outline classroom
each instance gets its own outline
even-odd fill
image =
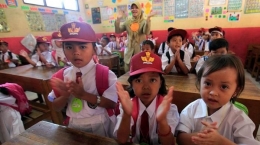
[[[0,0],[0,145],[11,144],[73,144],[110,145],[125,144],[191,145],[220,144],[230,145],[237,144],[260,145],[260,39],[260,1],[256,0],[94,0]]]

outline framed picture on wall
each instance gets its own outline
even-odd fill
[[[96,8],[91,8],[92,16],[93,24],[101,24],[101,20],[100,7],[94,7]]]

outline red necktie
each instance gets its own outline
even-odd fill
[[[79,84],[78,78],[82,76],[82,73],[80,72],[76,72],[76,83]]]
[[[149,130],[149,124],[148,117],[149,117],[147,112],[145,110],[141,116],[141,120],[140,131],[140,143],[148,143],[148,144],[150,143]]]

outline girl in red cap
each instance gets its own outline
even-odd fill
[[[128,141],[141,144],[153,144],[174,145],[175,143],[174,135],[175,129],[178,124],[179,120],[179,114],[176,105],[171,103],[173,95],[173,87],[169,88],[168,95],[166,90],[165,81],[162,75],[163,73],[161,68],[162,64],[161,65],[160,57],[153,53],[146,51],[140,53],[133,56],[130,63],[130,76],[128,80],[131,86],[131,90],[128,94],[127,90],[126,92],[120,83],[117,84],[117,92],[119,96],[121,104],[120,109],[120,113],[117,117],[117,122],[114,133],[120,143],[125,143]],[[129,93],[134,96],[131,101]],[[163,95],[167,95],[164,98]],[[128,137],[131,135],[131,138]]]
[[[35,47],[35,49],[32,53],[31,59],[30,57],[26,51],[22,50],[20,51],[20,55],[21,55],[26,58],[26,59],[31,65],[35,66],[39,66],[46,65],[46,67],[51,68],[56,66],[56,64],[54,58],[52,56],[50,51],[49,50],[49,43],[50,43],[46,37],[38,37],[37,39],[37,43]]]

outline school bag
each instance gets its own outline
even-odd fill
[[[25,115],[30,113],[31,111],[31,106],[30,106],[27,98],[25,93],[24,92],[23,88],[19,85],[14,83],[6,83],[1,85],[0,84],[0,89],[3,94],[9,95],[13,96],[16,100],[16,102],[17,106],[15,106],[8,104],[0,102],[0,105],[8,106],[18,111],[21,115]]]
[[[109,87],[108,77],[109,73],[109,68],[100,64],[97,63],[96,66],[96,87],[99,95],[101,96],[105,90],[107,90]],[[116,116],[120,113],[119,110],[119,103],[117,103],[117,105],[115,109],[106,109],[109,116],[110,117],[114,115],[116,115]],[[53,77],[58,78],[62,80],[64,80],[64,78],[63,73],[66,68],[66,67],[61,69],[53,75]],[[58,93],[55,89],[53,90],[56,97],[60,96],[59,91]],[[67,117],[67,118],[64,122],[65,125],[68,125],[69,117]]]
[[[139,104],[138,97],[135,96],[132,100],[133,104],[133,106],[132,115],[131,115],[134,121],[134,123],[131,129],[131,137],[130,141],[132,142],[132,138],[136,135],[136,124],[139,113]],[[156,99],[157,99],[156,102],[156,106],[155,111],[156,113],[157,109],[162,102],[163,101],[163,97],[162,95],[158,95]]]
[[[180,55],[182,62],[184,59],[184,51],[180,50]],[[166,52],[166,56],[168,59],[168,64],[170,64],[170,55],[169,51]]]
[[[165,46],[166,42],[163,42],[162,45],[162,54],[163,54],[165,50]]]

